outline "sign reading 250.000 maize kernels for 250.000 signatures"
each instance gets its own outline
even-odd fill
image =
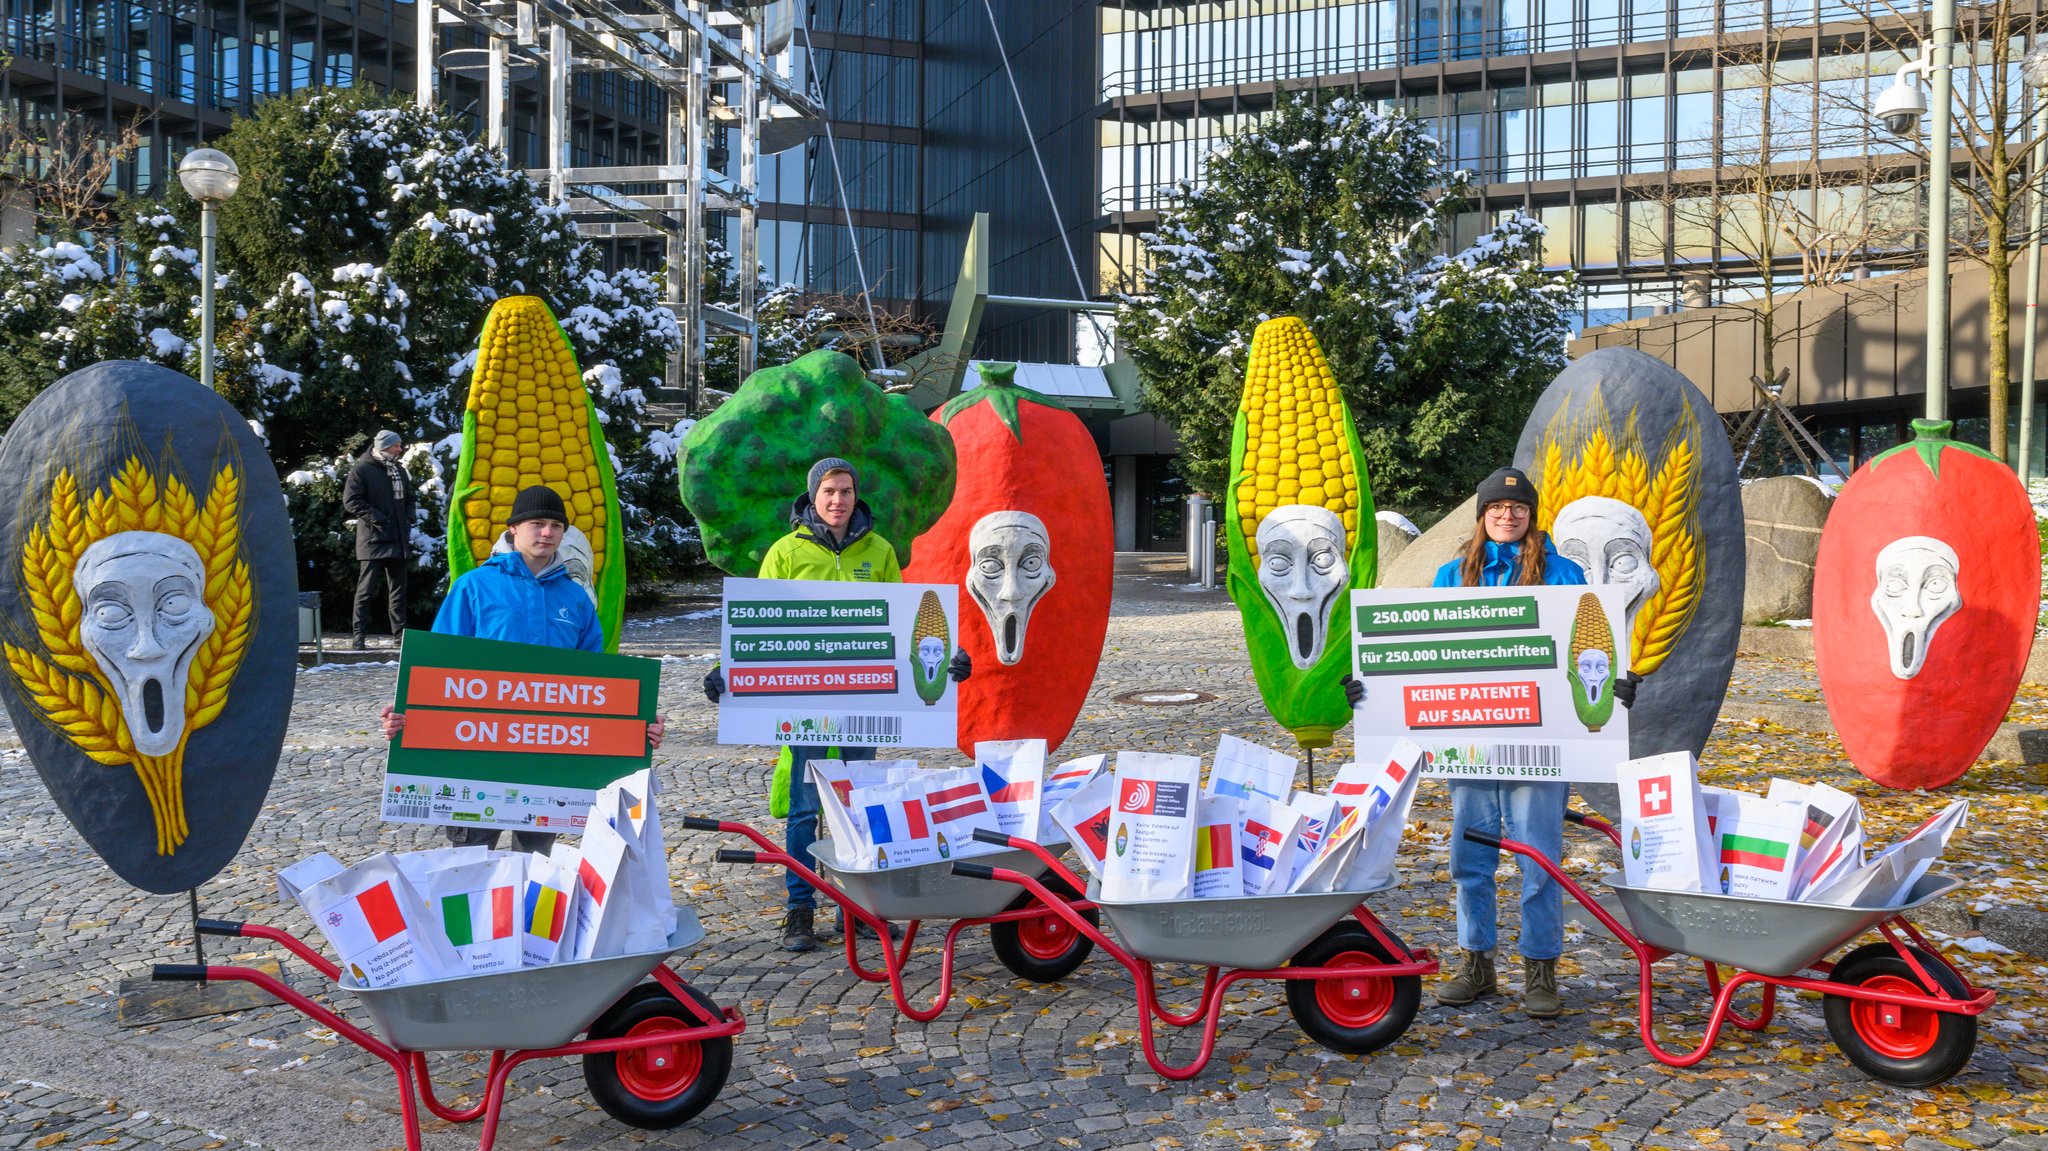
[[[1615,682],[1629,667],[1623,590],[1604,587],[1520,587],[1353,591],[1353,669],[1368,692],[1355,714],[1354,729],[1360,747],[1405,736],[1430,752],[1429,775],[1468,779],[1612,782],[1614,765],[1629,757],[1627,712],[1613,697]]]
[[[947,672],[957,647],[957,586],[732,578],[725,581],[720,650],[728,689],[719,706],[719,743],[895,747],[953,747],[957,738],[957,691]]]
[[[661,663],[649,659],[414,631],[405,633],[395,706],[406,715],[405,729],[391,743],[382,792],[381,817],[386,821],[581,834],[597,789],[650,764],[646,727],[654,715]]]

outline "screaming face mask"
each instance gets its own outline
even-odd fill
[[[965,586],[988,620],[999,661],[1008,666],[1021,661],[1032,608],[1055,583],[1055,572],[1049,561],[1050,540],[1040,518],[1018,510],[992,512],[976,522],[969,535],[970,561]]]
[[[1259,562],[1257,581],[1281,621],[1290,657],[1298,669],[1308,669],[1318,662],[1326,646],[1330,616],[1339,595],[1349,587],[1346,539],[1341,519],[1326,507],[1296,504],[1277,507],[1260,521],[1256,534]]]
[[[1605,684],[1610,676],[1610,658],[1608,652],[1597,649],[1589,649],[1580,653],[1576,666],[1577,675],[1586,695],[1588,704],[1598,704]]]
[[[113,534],[88,547],[73,569],[73,583],[83,608],[79,638],[114,691],[135,749],[144,756],[165,756],[176,750],[184,733],[187,676],[200,644],[213,632],[216,620],[204,601],[205,569],[195,550],[185,540],[159,532],[131,531]]]
[[[936,680],[946,653],[946,642],[935,636],[927,636],[917,642],[916,655],[923,668],[927,680]]]
[[[1939,625],[1958,611],[1963,604],[1958,584],[1958,559],[1953,549],[1937,538],[1909,535],[1884,546],[1875,559],[1877,582],[1870,603],[1884,630],[1891,672],[1899,679],[1914,678],[1924,666],[1927,650]]]
[[[1589,584],[1613,584],[1626,589],[1625,627],[1632,629],[1639,609],[1660,587],[1660,579],[1651,561],[1652,534],[1642,513],[1629,503],[1607,497],[1591,496],[1574,500],[1560,511],[1551,527],[1551,536],[1559,552],[1580,565]]]

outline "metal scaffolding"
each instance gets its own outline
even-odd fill
[[[702,409],[707,332],[714,326],[738,336],[740,378],[756,367],[755,269],[758,265],[757,212],[762,129],[766,123],[824,120],[812,97],[771,63],[788,42],[796,0],[419,0],[417,99],[424,107],[437,100],[438,74],[453,63],[438,48],[440,27],[462,24],[483,36],[486,128],[491,145],[506,148],[511,75],[515,67],[532,67],[542,79],[546,120],[546,164],[530,173],[556,203],[565,203],[584,235],[598,238],[661,237],[665,243],[666,298],[684,332],[683,349],[671,360],[668,382],[693,412]],[[654,85],[665,98],[662,159],[655,164],[579,167],[572,165],[569,97],[572,75],[580,70],[626,73]],[[709,304],[703,295],[708,220],[729,216],[736,234],[737,302],[730,308]],[[722,134],[733,143],[729,173],[712,164],[713,137]]]

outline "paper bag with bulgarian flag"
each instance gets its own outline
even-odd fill
[[[1782,900],[1791,898],[1800,855],[1800,840],[1805,821],[1804,803],[1784,803],[1748,793],[1737,792],[1719,797],[1716,806],[1719,891],[1728,895]]]
[[[1044,790],[1047,744],[1044,738],[1001,741],[980,741],[975,744],[976,765],[1002,833],[1036,841]]]
[[[1115,798],[1115,775],[1104,770],[1096,772],[1066,795],[1049,813],[1060,834],[1071,843],[1090,876],[1099,883],[1103,878]]]
[[[455,952],[462,972],[473,975],[522,967],[522,946],[517,903],[525,881],[525,856],[508,853],[497,858],[445,867],[428,873],[420,886],[421,894],[444,939]]]
[[[856,788],[898,781],[914,777],[919,769],[915,760],[870,760],[848,761],[819,757],[808,762],[806,771],[817,792],[821,814],[827,829],[834,864],[848,870],[867,869],[871,864],[872,854],[862,849],[863,832],[851,810],[852,791]],[[813,861],[799,860],[808,866]]]
[[[1091,779],[1107,771],[1108,755],[1096,754],[1069,760],[1048,770],[1041,804],[1041,813],[1037,842],[1047,845],[1067,837],[1051,814],[1053,809]]]
[[[1334,889],[1360,892],[1390,886],[1396,878],[1396,858],[1426,760],[1426,752],[1411,740],[1400,738],[1380,758],[1345,764],[1332,784],[1330,794],[1344,812],[1357,811],[1365,821],[1359,832],[1362,843]]]
[[[300,901],[335,951],[343,976],[357,987],[384,988],[462,973],[452,949],[438,937],[438,931],[412,885],[404,877],[390,853],[379,853],[303,891]]]
[[[575,906],[581,890],[577,876],[581,854],[575,847],[557,843],[554,854],[530,853],[526,861],[526,877],[520,908],[522,966],[532,967],[567,961],[574,956],[577,918]]]
[[[1249,896],[1285,893],[1294,873],[1302,815],[1290,806],[1255,793],[1240,801],[1244,818],[1239,844],[1244,894]]]
[[[859,865],[845,870],[884,870],[894,867],[933,862],[940,858],[932,824],[927,811],[924,780],[914,778],[853,788],[849,808],[855,831],[854,847]]]
[[[1695,762],[1689,752],[1672,752],[1625,761],[1615,767],[1621,806],[1619,826],[1624,879],[1628,886],[1679,891],[1707,891],[1715,871],[1716,847],[1710,808],[1697,782]]]
[[[1276,802],[1284,802],[1292,791],[1298,761],[1292,757],[1225,733],[1220,739],[1203,795],[1242,799],[1255,794]]]
[[[1116,789],[1109,855],[1105,858],[1102,898],[1115,901],[1150,901],[1184,899],[1192,895],[1196,803],[1200,787],[1201,762],[1194,756],[1118,751],[1115,773]]]
[[[1228,797],[1212,796],[1199,799],[1192,895],[1198,898],[1234,898],[1244,896],[1239,857],[1237,848],[1242,821],[1239,801]]]
[[[1820,782],[1804,783],[1773,778],[1766,799],[1803,805],[1805,813],[1800,842],[1801,859],[1794,878],[1791,898],[1802,898],[1805,892],[1824,886],[1836,877],[1862,864],[1864,838],[1859,801],[1853,796]]]

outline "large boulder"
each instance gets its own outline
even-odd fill
[[[1400,549],[1390,564],[1382,551],[1377,587],[1424,588],[1431,586],[1441,565],[1455,557],[1471,536],[1476,522],[1476,497],[1471,497],[1449,512],[1436,524]],[[1382,530],[1382,540],[1389,533]]]
[[[1410,520],[1396,512],[1381,510],[1376,514],[1377,534],[1377,562],[1382,572],[1403,551],[1420,536],[1420,531]]]
[[[1776,476],[1749,482],[1742,489],[1746,552],[1743,623],[1812,618],[1814,568],[1821,532],[1833,500],[1833,493],[1823,485],[1807,476]]]

